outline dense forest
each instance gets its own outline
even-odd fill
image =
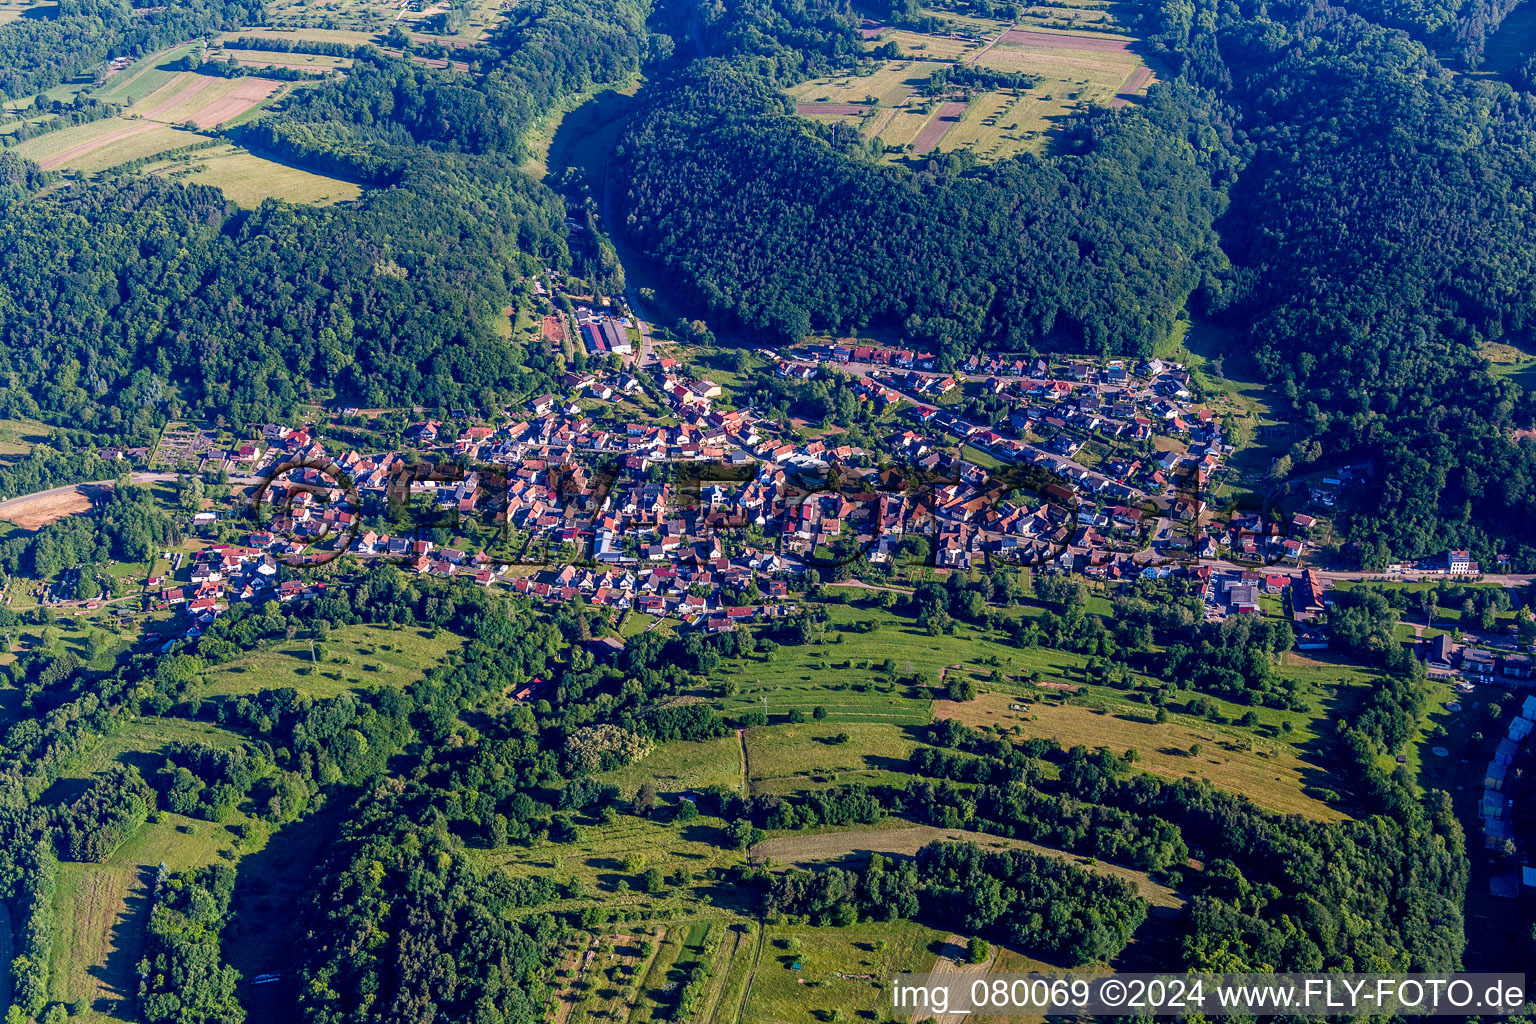
[[[528,306],[533,274],[572,267],[562,204],[553,193],[514,166],[533,121],[572,94],[631,76],[659,46],[645,30],[645,9],[628,3],[543,3],[519,7],[488,44],[464,54],[485,72],[471,76],[433,69],[365,46],[348,76],[297,92],[282,111],[244,130],[241,141],[256,149],[381,187],[353,205],[323,209],[274,204],[241,214],[215,190],[132,176],[43,191],[51,176],[0,153],[0,286],[0,409],[13,416],[42,416],[141,444],[165,419],[188,414],[234,425],[284,417],[320,388],[364,406],[418,403],[492,408],[548,385],[542,353],[528,353],[499,336],[496,322],[504,308]],[[0,46],[45,48],[16,22],[0,27]],[[214,28],[261,20],[215,7],[198,7]],[[182,40],[205,30],[185,25],[164,30]],[[89,64],[95,49],[64,48]]]
[[[1208,132],[1177,103],[1160,103],[1145,116],[1101,111],[1075,124],[1059,159],[1024,159],[969,171],[939,160],[925,173],[877,165],[867,143],[845,125],[811,126],[794,118],[777,80],[746,61],[707,60],[685,68],[630,127],[623,144],[630,232],[711,312],[773,340],[799,339],[815,328],[853,329],[898,323],[914,343],[958,355],[985,339],[1012,349],[1051,344],[1097,351],[1140,351],[1171,330],[1178,310],[1219,252],[1211,226],[1220,208],[1210,159],[1187,140]]]
[[[1146,28],[1154,44],[1183,65],[1183,75],[1229,103],[1252,149],[1220,228],[1236,286],[1211,304],[1240,326],[1268,374],[1280,383],[1310,436],[1291,451],[1298,468],[1369,462],[1379,477],[1348,523],[1361,563],[1378,566],[1389,556],[1418,556],[1453,546],[1472,546],[1487,562],[1506,550],[1522,565],[1536,564],[1536,537],[1523,514],[1536,488],[1536,449],[1510,432],[1532,425],[1536,404],[1520,387],[1491,375],[1479,347],[1489,340],[1527,344],[1536,321],[1536,293],[1528,287],[1536,258],[1536,218],[1516,197],[1536,183],[1536,99],[1503,86],[1467,80],[1442,67],[1419,44],[1341,9],[1300,4],[1211,5],[1187,18],[1170,7],[1149,13]]]

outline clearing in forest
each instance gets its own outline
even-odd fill
[[[363,194],[362,187],[354,183],[263,158],[238,147],[231,145],[192,152],[162,164],[146,167],[147,171],[188,183],[216,187],[238,206],[252,209],[268,198],[309,205],[327,205],[355,200]]]
[[[911,162],[937,149],[942,153],[966,151],[985,163],[1043,149],[1049,136],[1070,114],[1088,105],[1123,106],[1144,94],[1154,75],[1133,50],[1135,40],[1121,33],[1103,0],[1069,0],[1026,8],[1014,23],[973,14],[964,2],[923,10],[938,23],[931,33],[884,26],[865,41],[873,48],[895,44],[901,59],[883,61],[866,77],[844,75],[811,80],[792,90],[800,115],[845,120],[857,125],[865,137],[884,142],[886,160]],[[1038,77],[1031,88],[962,91],[952,88],[937,96],[924,89],[930,76],[957,64]]]
[[[898,781],[907,768],[907,759],[917,741],[917,729],[911,725],[866,722],[856,723],[807,722],[748,729],[744,735],[752,792],[799,790],[835,783]]]

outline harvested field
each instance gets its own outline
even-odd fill
[[[940,106],[935,117],[923,128],[914,141],[913,148],[918,154],[926,154],[937,147],[951,128],[962,120],[968,105],[961,102],[946,102]]]
[[[134,111],[149,119],[171,124],[191,123],[200,128],[209,128],[233,119],[268,99],[281,85],[276,81],[254,77],[227,79],[186,73],[153,94]]]
[[[180,75],[145,99],[135,112],[146,118],[163,121],[184,120],[185,116],[178,118],[174,116],[176,112],[186,110],[186,106],[218,83],[227,82],[233,84],[233,80],[219,79],[206,75],[199,75],[188,72]]]
[[[34,530],[68,516],[88,511],[93,506],[92,493],[85,485],[53,489],[0,502],[0,518],[9,521],[26,530]]]
[[[1131,40],[1107,36],[1101,34],[1084,35],[1015,29],[1010,29],[1001,36],[1000,43],[1040,47],[1050,49],[1078,50],[1100,53],[1120,53],[1131,54]]]
[[[1169,887],[1153,881],[1144,872],[1030,842],[961,829],[948,829],[931,826],[909,826],[820,833],[810,835],[790,834],[767,840],[751,848],[750,859],[759,865],[771,859],[777,867],[807,867],[815,864],[852,860],[863,862],[872,854],[911,856],[931,841],[970,842],[988,849],[1020,849],[1040,855],[1068,861],[1093,873],[1120,878],[1133,884],[1147,901],[1156,907],[1177,908],[1184,906],[1185,897]]]
[[[276,81],[251,77],[234,80],[238,83],[231,91],[195,113],[190,119],[198,128],[211,128],[237,117],[268,99],[281,85]]]
[[[860,116],[871,107],[849,104],[831,104],[803,103],[797,104],[796,113],[801,116],[827,115],[840,116]]]

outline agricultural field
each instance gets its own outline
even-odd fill
[[[1220,789],[1247,797],[1270,811],[1301,814],[1322,821],[1342,820],[1346,815],[1311,792],[1328,788],[1330,781],[1324,767],[1301,759],[1286,745],[1256,741],[1236,731],[1228,735],[1202,720],[1174,717],[1166,723],[1155,723],[1151,707],[1126,704],[1117,709],[1088,707],[1078,704],[1029,703],[1011,694],[987,693],[967,703],[935,702],[935,717],[957,719],[973,727],[989,727],[1029,738],[1044,737],[1065,746],[1107,747],[1117,754],[1136,749],[1138,768],[1163,777],[1205,779]]]
[[[130,110],[130,114],[168,124],[190,124],[198,128],[211,128],[232,120],[267,101],[282,87],[282,83],[257,77],[226,78],[184,71],[134,104]]]
[[[334,37],[344,32],[358,42],[371,42],[397,24],[424,42],[443,42],[448,45],[466,45],[479,40],[499,22],[506,0],[474,0],[465,16],[443,29],[440,18],[449,12],[448,2],[421,0],[276,0],[265,8],[268,27],[294,31],[306,38],[324,38],[316,30]]]
[[[831,76],[810,80],[790,90],[800,115],[856,123],[864,137],[883,140],[889,161],[912,160],[932,152],[951,153],[964,150],[987,162],[1041,150],[1050,134],[1069,114],[1085,105],[1121,105],[1144,93],[1153,74],[1132,49],[1133,39],[1102,30],[1114,27],[1106,10],[1089,0],[1084,5],[1029,9],[1061,16],[1024,17],[1016,26],[998,20],[940,11],[928,12],[945,18],[953,32],[926,34],[903,29],[885,28],[875,42],[896,44],[903,59],[875,62],[869,74]],[[1026,90],[984,91],[967,96],[927,97],[921,91],[931,74],[953,63],[1038,76],[1040,83]],[[1067,32],[1058,29],[1090,25],[1101,30]]]
[[[270,689],[289,687],[316,698],[334,696],[346,691],[380,687],[403,687],[421,679],[425,672],[463,644],[462,638],[445,631],[435,638],[425,630],[410,629],[394,630],[358,625],[334,629],[323,643],[314,646],[307,640],[289,641],[209,669],[206,675],[205,696],[243,695]],[[317,650],[323,653],[323,660],[312,660]]]
[[[120,73],[123,81],[111,88],[125,101],[141,88],[145,90],[123,116],[72,127],[34,138],[16,147],[17,152],[44,167],[93,174],[127,164],[180,181],[217,187],[238,205],[250,208],[271,197],[297,203],[324,204],[356,200],[363,192],[356,184],[265,159],[218,139],[210,130],[246,120],[283,93],[287,84],[252,76],[232,79],[167,69],[165,59],[158,64],[145,61],[137,72],[132,67]]]

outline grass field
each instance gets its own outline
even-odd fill
[[[542,909],[579,910],[587,905],[626,911],[682,913],[742,914],[751,912],[753,894],[723,881],[716,883],[697,879],[705,870],[740,864],[745,855],[729,848],[720,820],[703,816],[685,824],[624,815],[609,824],[582,825],[581,834],[574,842],[528,848],[514,847],[496,850],[471,850],[476,860],[489,867],[497,867],[515,876],[534,875],[550,877],[562,882],[579,881],[584,895],[543,905]],[[644,891],[640,875],[650,867],[660,868],[668,876],[683,868],[696,877],[692,884],[653,895]],[[631,871],[623,866],[629,857],[639,857],[639,866]]]
[[[643,761],[600,775],[599,780],[619,787],[626,799],[631,798],[644,782],[653,782],[660,794],[675,794],[719,785],[734,790],[740,787],[742,774],[740,742],[735,735],[719,739],[696,741],[677,741],[664,744]]]
[[[750,781],[754,792],[804,788],[807,783],[870,781],[875,781],[902,771],[917,740],[913,726],[878,723],[835,724],[809,722],[802,724],[761,727],[748,730],[745,735]],[[848,736],[846,742],[837,742],[839,735]]]
[[[856,1018],[884,1019],[889,1010],[888,982],[896,973],[928,971],[941,953],[949,951],[949,933],[909,921],[858,924],[841,928],[794,925],[765,925],[763,947],[741,1018],[742,1024],[808,1024],[833,1020],[835,1010]]]
[[[258,68],[270,65],[283,68],[289,68],[313,72],[321,72],[351,67],[351,58],[316,54],[240,49],[229,46],[223,46],[215,51],[210,51],[210,59],[222,62],[234,57],[242,66]]]
[[[90,172],[202,141],[202,136],[145,120],[112,118],[84,125],[74,126],[31,139],[15,147],[18,154],[39,163],[45,169],[68,168]]]
[[[242,37],[278,39],[287,41],[300,40],[343,43],[354,46],[377,43],[379,33],[349,29],[308,28],[302,29],[269,26],[242,28],[219,37],[218,41],[221,45]],[[272,51],[272,56],[286,59],[297,55]]]
[[[393,630],[359,624],[333,630],[322,644],[326,660],[312,664],[310,641],[302,639],[287,641],[208,670],[205,694],[209,696],[249,694],[267,689],[290,687],[314,697],[334,696],[344,691],[382,686],[403,687],[420,679],[426,671],[462,645],[463,639],[445,631],[435,639],[422,629]]]
[[[183,158],[150,168],[154,172],[188,184],[199,184],[219,188],[232,201],[241,207],[254,208],[270,197],[298,204],[327,205],[355,200],[362,195],[363,189],[354,183],[268,160],[234,146],[222,146],[188,154]]]
[[[95,91],[94,96],[106,102],[128,104],[141,100],[168,84],[181,73],[180,60],[198,44],[186,43],[150,54],[110,77],[102,88]]]
[[[866,722],[921,724],[928,720],[930,692],[899,684],[896,677],[920,674],[930,686],[939,684],[949,671],[967,672],[986,679],[994,670],[1005,675],[1038,672],[1043,678],[1059,680],[1081,672],[1088,659],[1074,653],[1037,648],[1019,649],[997,641],[991,635],[966,624],[957,624],[955,633],[932,636],[917,627],[914,620],[872,606],[827,605],[830,621],[826,643],[800,646],[783,645],[767,661],[762,654],[729,662],[737,683],[736,692],[718,702],[728,712],[739,713],[764,707],[775,722],[795,707],[809,714],[814,705],[825,707],[829,723]],[[865,623],[875,626],[870,632],[853,631]],[[888,660],[892,674],[883,670]]]
[[[936,60],[954,60],[979,47],[978,43],[948,36],[927,34],[903,29],[889,29],[880,38],[880,43],[896,42],[903,57],[913,56]]]
[[[869,75],[843,75],[813,79],[795,87],[791,93],[799,104],[867,104],[871,97],[881,106],[897,106],[924,84],[937,66],[927,62],[911,60],[895,60],[879,63]]]
[[[0,461],[13,462],[29,454],[36,445],[47,441],[51,428],[42,422],[24,419],[0,419]]]
[[[98,740],[80,757],[71,763],[45,797],[45,803],[67,798],[89,778],[116,763],[136,766],[148,777],[165,762],[160,752],[172,743],[183,742],[230,749],[244,743],[237,733],[212,724],[173,718],[144,718],[126,723]]]
[[[1222,418],[1227,436],[1237,449],[1228,463],[1250,491],[1260,494],[1268,489],[1268,471],[1272,463],[1290,447],[1295,431],[1286,417],[1286,403],[1282,395],[1263,381],[1262,373],[1248,350],[1242,347],[1235,332],[1203,321],[1181,322],[1175,333],[1157,348],[1157,357],[1183,362],[1193,370],[1207,393],[1207,404]],[[1231,496],[1232,488],[1224,484],[1213,493],[1218,499]]]
[[[1481,353],[1488,361],[1493,374],[1511,380],[1527,390],[1536,390],[1536,356],[1524,348],[1512,344],[1487,342],[1481,347]]]
[[[1065,746],[1107,747],[1120,755],[1131,748],[1138,752],[1137,768],[1168,778],[1205,778],[1218,788],[1247,797],[1260,806],[1279,813],[1295,813],[1324,821],[1341,820],[1347,816],[1308,792],[1328,788],[1330,780],[1321,766],[1302,760],[1286,745],[1259,741],[1248,750],[1249,738],[1238,731],[1225,732],[1200,720],[1178,717],[1161,724],[1154,722],[1152,708],[1127,704],[1115,710],[1068,704],[1031,703],[1027,711],[1012,709],[1021,699],[1009,694],[987,693],[968,703],[935,702],[935,717],[957,719],[975,727],[999,728],[1026,737],[1045,737]]]
[[[133,1005],[144,929],[154,877],[160,863],[174,870],[212,863],[232,849],[240,821],[217,825],[163,812],[161,821],[147,824],[103,864],[60,864],[54,914],[56,925],[50,969],[50,999],[70,1003],[84,999],[106,1020],[130,1022],[138,1019]]]

